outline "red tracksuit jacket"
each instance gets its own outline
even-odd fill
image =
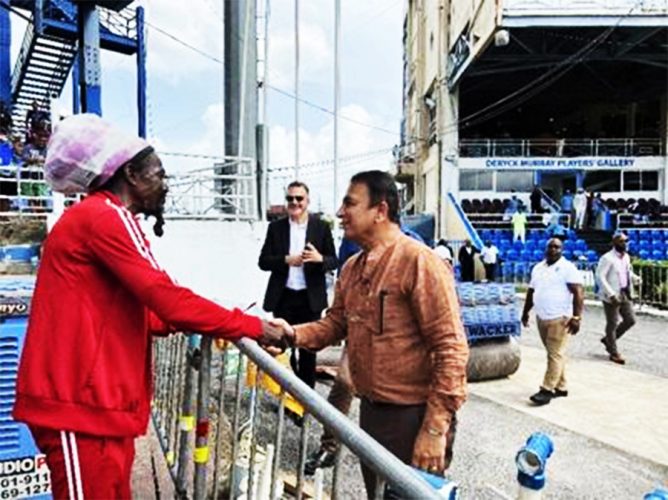
[[[175,284],[157,264],[134,216],[120,204],[120,199],[108,192],[99,192],[91,195],[67,211],[56,224],[45,242],[30,313],[27,333],[18,373],[14,418],[32,425],[104,436],[136,436],[144,433],[147,427],[152,388],[151,334],[177,330],[196,332],[234,340],[242,336],[259,337],[262,329],[260,320],[237,309],[229,311]]]

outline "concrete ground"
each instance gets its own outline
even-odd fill
[[[517,493],[515,455],[528,436],[535,431],[547,432],[555,442],[555,451],[548,463],[545,499],[637,499],[660,485],[668,486],[668,335],[665,319],[639,315],[638,324],[620,341],[620,350],[627,360],[627,365],[619,366],[608,361],[599,340],[603,332],[604,320],[601,308],[588,307],[585,313],[582,331],[572,339],[569,348],[569,395],[539,409],[530,405],[527,397],[538,389],[545,366],[545,355],[533,323],[524,333],[521,341],[523,358],[520,370],[510,378],[470,385],[470,398],[459,413],[459,424],[454,460],[448,475],[460,484],[461,499],[515,498]],[[364,498],[363,487],[356,457],[346,452],[340,492],[342,498]],[[158,449],[149,439],[139,448],[134,486],[136,498],[156,498],[151,489],[152,476],[146,472],[147,452]],[[287,467],[296,463],[298,429],[288,421],[282,464]],[[319,427],[316,423],[311,430],[310,449],[316,449]],[[162,486],[163,498],[171,498],[167,486]],[[358,406],[356,402],[350,416],[356,421]],[[267,416],[265,426],[268,432],[272,426],[271,416]],[[319,383],[318,390],[325,394],[329,387]],[[327,470],[326,480],[332,476]]]

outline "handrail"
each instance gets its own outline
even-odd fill
[[[456,200],[452,192],[448,192],[447,196],[449,200],[453,205],[469,236],[472,242],[478,249],[482,249],[483,245],[483,241],[470,221],[468,217],[459,204]]]
[[[550,197],[545,192],[542,188],[538,188],[541,194],[541,201],[545,202],[552,213],[561,211],[561,206],[554,200]]]
[[[406,465],[372,438],[336,409],[295,375],[284,368],[254,341],[245,338],[236,342],[237,348],[251,359],[264,372],[270,375],[282,388],[293,396],[311,413],[334,433],[340,441],[346,445],[380,476],[408,498],[438,498],[435,491]]]

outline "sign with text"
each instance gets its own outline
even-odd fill
[[[571,158],[541,157],[495,157],[459,158],[459,167],[464,168],[473,168],[480,169],[484,168],[505,169],[572,169],[576,170],[585,169],[627,169],[631,168],[652,169],[660,169],[664,167],[665,158],[652,156],[642,157],[615,157],[604,156],[600,157],[575,157]]]

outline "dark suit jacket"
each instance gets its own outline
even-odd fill
[[[289,254],[290,244],[290,227],[288,218],[284,218],[270,223],[259,259],[259,268],[265,271],[271,271],[263,306],[264,310],[270,312],[275,310],[280,300],[288,278],[289,267],[285,262],[285,257]],[[313,244],[318,251],[323,255],[323,263],[307,263],[303,265],[310,308],[314,313],[318,313],[327,307],[327,300],[325,276],[326,272],[337,268],[338,262],[331,232],[328,226],[316,216],[309,214],[306,232],[306,242]]]

